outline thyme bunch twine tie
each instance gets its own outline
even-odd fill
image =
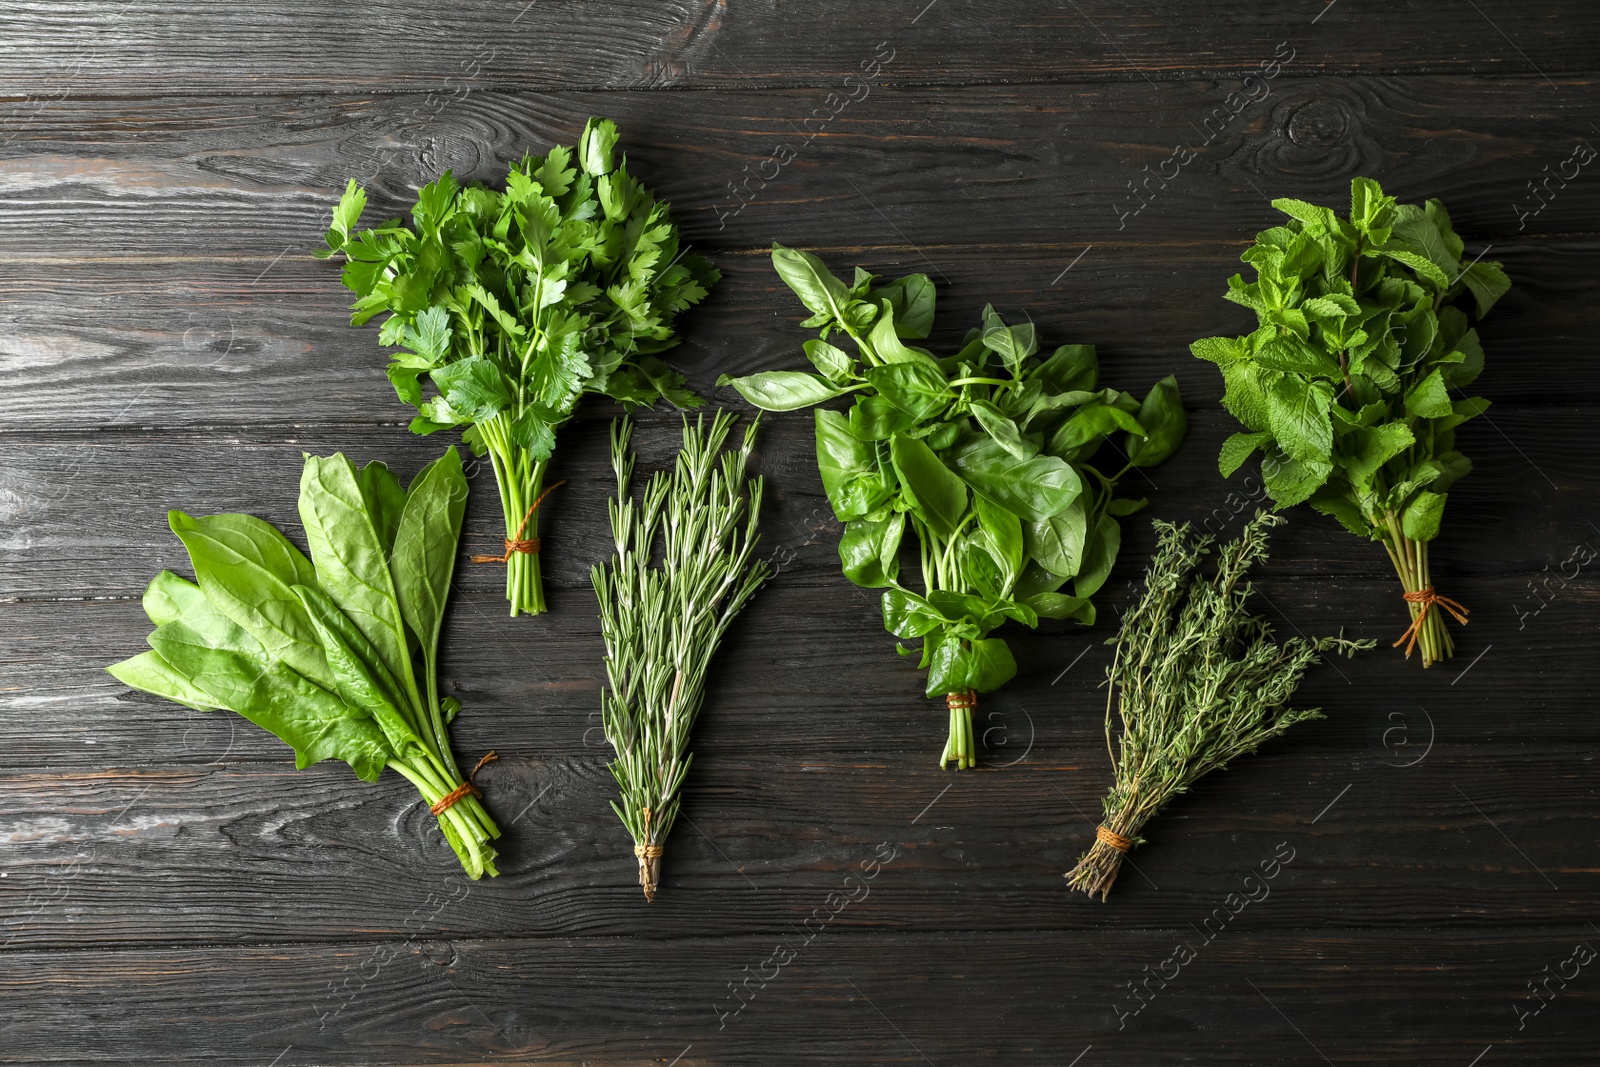
[[[537,554],[540,550],[541,542],[537,536],[524,540],[523,535],[543,500],[553,491],[566,483],[564,479],[544,489],[536,498],[527,510],[513,537],[504,539],[504,554],[500,556],[490,555],[471,555],[471,563],[508,563],[513,553]]]
[[[1452,599],[1438,594],[1433,586],[1429,586],[1420,590],[1404,592],[1403,597],[1407,603],[1420,605],[1420,609],[1409,627],[1390,647],[1397,647],[1406,643],[1405,656],[1410,657],[1422,633],[1429,612],[1436,604],[1442,610],[1449,611],[1460,625],[1468,624],[1469,609]]]

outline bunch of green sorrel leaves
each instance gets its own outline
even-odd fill
[[[1469,460],[1455,449],[1455,428],[1486,410],[1489,402],[1462,392],[1480,375],[1485,356],[1459,300],[1470,293],[1480,318],[1511,286],[1499,264],[1468,256],[1441,202],[1402,206],[1369,178],[1353,180],[1350,216],[1292,198],[1272,202],[1290,221],[1262,232],[1241,258],[1256,268],[1255,282],[1232,277],[1225,297],[1256,312],[1259,328],[1242,337],[1201,339],[1192,345],[1193,354],[1219,365],[1225,384],[1224,406],[1247,428],[1224,442],[1218,465],[1226,477],[1260,448],[1265,486],[1279,508],[1307,501],[1354,533],[1383,543],[1400,577],[1413,621],[1405,637],[1420,645],[1424,667],[1452,655],[1454,643],[1444,624],[1443,607],[1465,622],[1464,609],[1445,599],[1434,602],[1428,545],[1438,534],[1449,487],[1472,468]]]
[[[1307,668],[1318,663],[1325,653],[1353,654],[1374,644],[1340,637],[1274,639],[1272,627],[1250,610],[1251,586],[1246,577],[1251,567],[1267,557],[1267,531],[1287,520],[1263,511],[1247,524],[1239,538],[1222,547],[1212,576],[1199,571],[1212,540],[1195,536],[1189,526],[1155,522],[1160,545],[1147,571],[1144,594],[1123,617],[1108,673],[1107,748],[1111,750],[1114,713],[1122,726],[1116,742],[1114,786],[1103,802],[1102,832],[1068,877],[1069,886],[1104,900],[1116,879],[1125,852],[1143,841],[1139,834],[1145,823],[1171,799],[1186,792],[1200,779],[1300,722],[1322,717],[1317,709],[1294,709],[1288,705]]]
[[[612,429],[612,461],[618,492],[609,509],[615,556],[592,570],[606,652],[608,690],[602,693],[603,726],[617,757],[610,767],[621,792],[613,807],[634,840],[641,888],[649,901],[657,890],[663,848],[679,810],[679,792],[692,759],[690,736],[704,699],[709,666],[725,633],[771,571],[765,563],[754,559],[763,480],[744,477],[756,430],[750,426],[739,449],[722,450],[737,416],[721,411],[706,425],[704,417],[684,421],[681,449],[671,470],[653,473],[637,502],[632,497],[631,421],[618,419]]]
[[[329,758],[343,760],[365,781],[376,781],[386,767],[409,779],[436,813],[441,831],[471,878],[494,874],[498,828],[463,778],[450,749],[446,725],[460,708],[456,699],[438,695],[438,646],[461,530],[468,488],[458,453],[453,446],[416,476],[406,491],[386,465],[374,461],[359,470],[343,455],[306,457],[298,507],[311,553],[309,559],[274,526],[248,514],[196,516],[172,510],[169,524],[189,552],[195,582],[164,570],[149,584],[142,603],[156,629],[147,638],[151,650],[109,667],[110,673],[130,686],[200,710],[231,710],[277,736],[294,750],[298,769]]]
[[[720,274],[700,257],[684,254],[667,204],[656,201],[613,155],[618,130],[609,120],[591,118],[576,149],[559,146],[511,165],[502,193],[475,183],[463,189],[449,172],[420,191],[409,226],[399,219],[355,233],[367,196],[352,179],[334,213],[323,258],[342,252],[347,260],[341,279],[355,294],[353,326],[386,311],[378,342],[397,347],[387,371],[399,398],[419,410],[410,428],[421,435],[456,426],[475,453],[491,457],[500,492],[505,528],[508,597],[512,615],[545,610],[538,554],[538,509],[557,431],[585,392],[609,395],[630,410],[663,399],[680,408],[702,403],[657,355],[679,343],[673,325],[676,315],[702,299]]]
[[[1119,477],[1168,458],[1185,434],[1186,422],[1175,378],[1159,381],[1142,401],[1125,392],[1098,387],[1098,360],[1092,345],[1066,345],[1041,358],[1032,323],[1008,327],[991,306],[957,353],[943,358],[904,342],[928,337],[934,320],[935,287],[922,273],[887,282],[859,268],[848,285],[810,253],[775,246],[772,257],[778,273],[813,314],[801,325],[818,329],[819,337],[803,344],[816,372],[768,371],[730,381],[750,403],[767,410],[790,410],[850,396],[849,412],[819,406],[815,412],[818,466],[832,510],[845,527],[839,550],[845,576],[862,587],[882,588],[885,628],[902,639],[921,638],[927,696],[945,696],[950,713],[949,735],[940,763],[975,766],[971,709],[977,693],[992,691],[1014,676],[1017,664],[1004,639],[989,635],[1008,618],[1035,627],[1040,617],[1095,621],[1090,597],[1105,583],[1121,544],[1119,518],[1139,510],[1147,501],[1114,495]],[[915,536],[920,560],[920,593],[900,583],[900,547],[908,529]],[[1108,476],[1089,461],[1114,436],[1117,470]]]

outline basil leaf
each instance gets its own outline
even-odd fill
[[[894,363],[868,369],[865,373],[866,379],[882,397],[916,419],[929,419],[943,411],[954,397],[944,376],[932,362],[915,361]]]
[[[968,505],[967,488],[961,478],[951,471],[925,443],[897,434],[890,442],[891,458],[904,492],[923,521],[938,534],[945,537],[952,536],[960,525]]]
[[[1091,535],[1086,539],[1082,563],[1074,580],[1074,593],[1079,598],[1088,598],[1101,588],[1111,571],[1120,548],[1121,540],[1120,524],[1111,516],[1101,515]]]
[[[837,518],[843,521],[862,519],[888,500],[894,490],[885,481],[873,446],[860,440],[852,433],[845,417],[837,412],[820,408],[815,411],[815,432],[818,468],[826,494]]]
[[[868,588],[877,588],[890,585],[897,579],[899,568],[899,549],[904,529],[905,513],[896,511],[886,519],[876,521],[858,520],[847,522],[839,547],[839,555],[844,575],[854,584]]]
[[[1130,463],[1137,467],[1148,467],[1156,465],[1168,458],[1177,448],[1186,434],[1187,422],[1175,376],[1169,376],[1156,383],[1142,403],[1136,422],[1143,430],[1143,434],[1129,433],[1125,449]]]
[[[791,371],[767,371],[732,380],[725,375],[718,379],[718,385],[731,385],[751,404],[764,410],[787,411],[814,405],[849,392],[850,388],[836,386],[817,375]]]
[[[1030,441],[1024,440],[1016,424],[993,404],[983,400],[971,400],[969,404],[970,409],[986,432],[999,444],[1018,459],[1027,460],[1038,454],[1040,446]]]
[[[1025,536],[1022,524],[1016,515],[976,494],[973,499],[973,506],[977,517],[979,538],[982,548],[994,561],[1001,573],[1003,588],[1013,585],[1021,573],[1025,559]]]
[[[1039,618],[1063,619],[1073,619],[1083,625],[1092,625],[1096,618],[1096,610],[1092,602],[1086,598],[1069,596],[1052,592],[1040,592],[1023,601],[1038,614]]]
[[[861,396],[849,411],[848,419],[851,433],[860,440],[869,442],[887,440],[896,433],[911,428],[916,422],[915,417],[896,406],[885,397],[880,395]]]
[[[964,691],[989,692],[997,689],[1015,676],[1017,669],[1015,660],[1006,642],[998,638],[965,641],[952,637],[945,637],[934,644],[928,667],[929,673],[925,692],[930,698]]]
[[[805,342],[802,347],[810,361],[823,376],[837,384],[841,384],[848,380],[855,372],[855,361],[847,353],[823,340],[813,339]]]
[[[953,453],[955,470],[971,488],[1025,520],[1042,521],[1065,510],[1082,493],[1082,483],[1075,469],[1057,456],[1041,455],[1022,462],[992,440],[981,439],[970,444],[961,446]]]
[[[1098,364],[1095,345],[1065,345],[1056,349],[1050,358],[1044,361],[1037,371],[1037,378],[1051,391],[1056,393],[1095,390],[1098,382]]]
[[[841,317],[841,308],[848,298],[848,287],[830,272],[818,257],[804,251],[787,248],[775,242],[770,256],[776,272],[808,309],[818,315],[827,315],[836,320]]]
[[[932,328],[936,294],[934,286],[926,274],[919,273],[906,276],[877,290],[873,296],[892,300],[894,310],[894,328],[899,337],[917,339],[927,338]]]
[[[894,587],[885,591],[882,598],[882,609],[886,630],[897,637],[908,639],[924,636],[946,622],[924,599],[902,588]]]
[[[1028,521],[1022,528],[1028,555],[1053,574],[1066,577],[1076,575],[1082,567],[1088,530],[1088,521],[1083,497],[1079,496],[1066,508],[1057,514],[1041,520]]]

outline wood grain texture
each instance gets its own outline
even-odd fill
[[[718,1019],[734,1002],[728,984],[771,971],[780,936],[534,942],[415,939],[378,945],[19,953],[1,980],[11,1002],[28,1005],[3,1023],[8,1051],[35,1064],[70,1065],[149,1060],[183,1047],[185,1064],[441,1064],[536,1063],[645,1065],[780,1062],[804,1064],[1020,1063],[1058,1065],[1086,1052],[1098,1063],[1223,1062],[1251,1067],[1322,1062],[1454,1066],[1484,1052],[1550,1067],[1586,1062],[1591,1047],[1595,987],[1573,982],[1519,1032],[1512,1005],[1530,997],[1521,979],[1568,959],[1575,943],[1595,936],[1582,925],[1491,938],[1463,933],[1360,933],[1317,927],[1287,939],[1255,932],[1261,915],[1298,890],[1298,859],[1280,874],[1276,892],[1208,941],[1189,928],[1091,934],[820,934],[764,984],[752,977],[750,1003],[736,1016]],[[1180,942],[1194,950],[1195,959],[1119,1030],[1120,1013],[1136,1003],[1126,984],[1171,956]],[[873,896],[895,894],[893,864],[878,875]],[[688,979],[679,965],[686,955],[698,964]]]
[[[811,1064],[1582,1064],[1600,1035],[1593,964],[1532,994],[1583,943],[1595,947],[1598,586],[1577,552],[1600,542],[1592,311],[1600,302],[1600,176],[1555,177],[1580,141],[1592,145],[1600,10],[1576,3],[1037,4],[733,5],[718,0],[348,5],[262,0],[223,6],[25,1],[0,12],[0,759],[0,1063],[66,1065]],[[384,459],[410,475],[446,443],[407,434],[371,329],[351,330],[335,268],[310,257],[347,176],[370,184],[373,221],[400,213],[440,170],[495,181],[522,152],[572,138],[592,112],[617,119],[630,161],[726,274],[673,357],[716,403],[738,403],[715,376],[798,365],[799,313],[765,258],[773,239],[888,274],[928,271],[940,285],[939,347],[954,343],[987,302],[1038,322],[1045,343],[1098,343],[1106,382],[1139,391],[1175,371],[1190,413],[1189,444],[1150,476],[1151,510],[1131,519],[1097,627],[1010,628],[1020,675],[980,705],[982,767],[959,774],[934,768],[944,720],[882,627],[875,595],[843,581],[805,413],[766,418],[755,466],[769,479],[763,548],[779,566],[720,654],[658,900],[639,899],[597,719],[601,647],[585,570],[605,545],[607,403],[589,401],[563,433],[557,463],[569,483],[544,513],[551,615],[507,619],[498,567],[461,567],[445,636],[444,684],[466,707],[452,730],[461,755],[499,750],[482,781],[505,830],[501,879],[467,884],[413,792],[395,777],[364,786],[336,763],[295,773],[282,745],[249,724],[128,692],[102,668],[140,649],[148,626],[136,598],[158,568],[188,569],[164,512],[250,510],[297,534],[294,501],[301,451]],[[1483,326],[1491,412],[1461,433],[1476,471],[1456,488],[1434,558],[1441,587],[1474,609],[1455,660],[1427,673],[1388,647],[1405,617],[1383,554],[1303,509],[1279,535],[1258,584],[1263,612],[1285,632],[1349,632],[1385,647],[1313,671],[1299,700],[1327,712],[1172,803],[1104,905],[1067,893],[1061,875],[1088,842],[1110,771],[1103,733],[1105,639],[1152,551],[1151,514],[1235,532],[1260,495],[1245,473],[1219,478],[1218,375],[1185,353],[1194,338],[1244,329],[1249,317],[1218,296],[1276,195],[1340,204],[1359,173],[1407,199],[1442,198],[1472,252],[1504,262],[1516,286]],[[476,471],[463,553],[497,547],[493,479]],[[676,417],[645,414],[636,437],[645,468],[671,456]],[[1282,848],[1294,850],[1263,900],[1240,907],[1246,877]],[[866,894],[841,906],[848,873],[890,853]],[[1153,978],[1182,942],[1197,955],[1174,979]],[[775,944],[799,953],[773,972]]]
[[[1268,9],[1240,0],[1197,8],[1170,1],[1131,9],[1103,2],[1084,4],[1015,0],[979,5],[943,0],[864,6],[839,0],[803,5],[740,5],[721,0],[630,0],[599,6],[473,1],[451,5],[254,2],[247,9],[194,7],[165,0],[133,0],[117,5],[51,4],[35,0],[10,7],[0,26],[8,55],[3,88],[14,95],[165,90],[174,82],[219,95],[311,87],[361,90],[435,89],[443,99],[478,86],[546,91],[565,88],[700,88],[838,84],[886,41],[894,50],[893,76],[915,83],[1050,82],[1079,79],[1145,81],[1203,73],[1252,71],[1285,40],[1309,51],[1316,68],[1330,72],[1521,74],[1535,78],[1592,69],[1600,21],[1585,4],[1500,5],[1485,10],[1399,6],[1368,0],[1284,4]]]

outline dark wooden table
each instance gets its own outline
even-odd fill
[[[1050,1064],[1594,1064],[1600,972],[1565,962],[1600,941],[1596,903],[1597,580],[1597,458],[1600,171],[1542,183],[1599,134],[1600,8],[1579,2],[970,3],[736,5],[720,2],[366,4],[129,2],[12,4],[0,16],[0,517],[0,663],[0,1062],[39,1064]],[[1047,343],[1096,342],[1110,382],[1138,391],[1176,371],[1191,412],[1186,450],[1153,474],[1152,513],[1237,531],[1255,482],[1216,474],[1219,379],[1186,345],[1248,321],[1218,294],[1278,194],[1342,205],[1359,173],[1409,200],[1442,197],[1471,250],[1503,262],[1516,286],[1483,328],[1491,412],[1460,435],[1477,470],[1455,490],[1434,573],[1473,613],[1455,660],[1428,673],[1389,649],[1315,672],[1303,695],[1328,713],[1171,806],[1106,905],[1067,892],[1061,876],[1088,842],[1110,772],[1102,739],[1107,626],[1012,632],[1021,675],[980,707],[985,767],[961,774],[935,768],[945,718],[882,630],[873,598],[841,579],[804,413],[769,419],[758,459],[772,492],[764,537],[785,566],[748,613],[720,663],[658,900],[641,900],[597,729],[601,647],[585,569],[604,549],[606,406],[590,403],[562,435],[558,472],[571,483],[549,510],[550,615],[507,619],[493,567],[463,571],[444,652],[460,752],[500,751],[482,781],[508,832],[500,879],[468,884],[404,781],[361,785],[338,763],[296,773],[284,748],[247,724],[130,694],[101,668],[142,648],[141,587],[162,566],[187,569],[164,512],[249,510],[291,528],[301,451],[384,458],[409,475],[440,447],[406,433],[372,330],[349,329],[335,268],[310,257],[346,177],[369,179],[375,216],[396,214],[441,169],[492,180],[525,151],[572,139],[591,112],[616,118],[632,165],[676,207],[687,239],[726,272],[675,358],[711,396],[717,373],[794,366],[802,331],[765,258],[773,239],[886,273],[926,270],[941,284],[940,345],[956,339],[986,302],[1034,319]],[[1391,639],[1404,627],[1398,586],[1380,549],[1299,508],[1260,584],[1283,629]],[[1102,615],[1128,600],[1153,543],[1144,518],[1133,521]],[[498,546],[493,480],[476,475],[466,550]],[[1207,925],[1259,864],[1291,854],[1263,900]],[[834,912],[845,872],[890,855],[865,897]],[[666,456],[676,419],[662,412],[641,420],[645,464]],[[1170,982],[1147,981],[1182,944],[1195,956]],[[1196,152],[1174,177],[1147,183],[1180,144]]]

